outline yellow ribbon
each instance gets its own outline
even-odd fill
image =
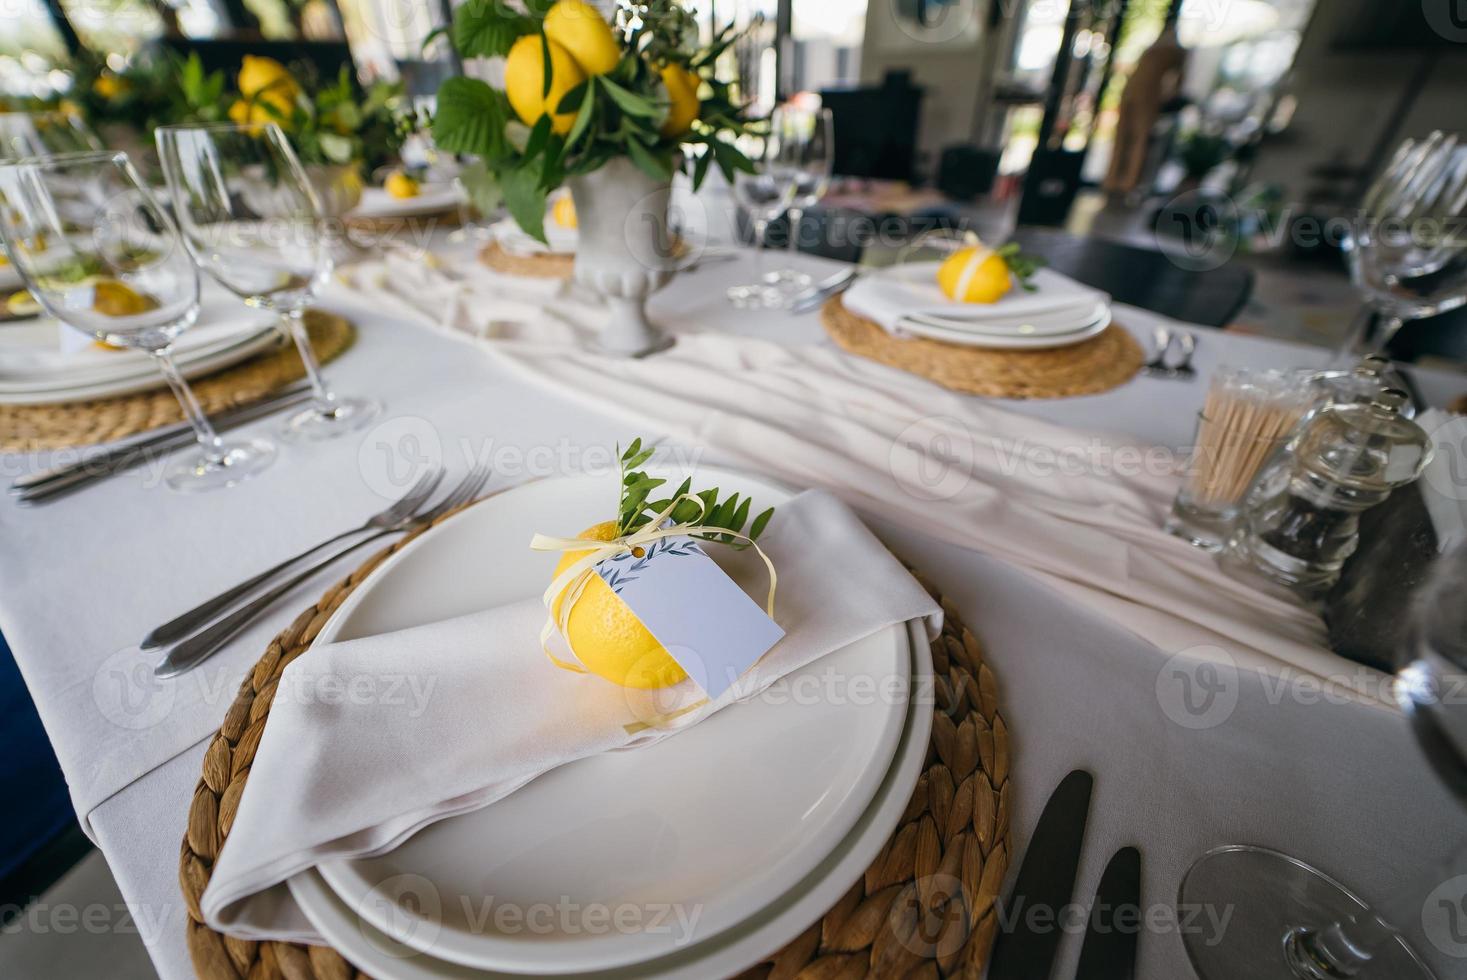
[[[589,673],[584,667],[558,658],[550,650],[551,637],[558,629],[574,656],[568,628],[570,613],[593,578],[600,563],[623,554],[633,553],[657,541],[672,537],[708,535],[726,535],[749,543],[763,561],[769,573],[769,586],[765,611],[773,619],[777,580],[777,573],[773,562],[752,538],[741,533],[697,523],[706,517],[707,505],[698,497],[684,493],[674,500],[642,529],[610,541],[535,535],[530,546],[534,551],[563,552],[585,551],[589,552],[554,578],[541,599],[550,612],[540,637],[543,651],[556,667],[578,673]],[[700,513],[696,519],[687,523],[665,525],[676,508],[685,500],[697,504]],[[556,598],[569,592],[561,603],[557,619],[555,607]],[[668,717],[676,717],[689,709]]]

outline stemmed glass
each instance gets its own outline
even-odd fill
[[[0,113],[0,160],[16,160],[84,152],[100,152],[104,150],[102,142],[83,121],[73,114],[56,111],[35,113],[17,112]]]
[[[46,312],[70,327],[106,344],[143,351],[153,356],[197,433],[198,448],[175,458],[164,476],[169,486],[187,492],[234,485],[270,465],[277,451],[265,440],[223,441],[216,433],[171,356],[172,345],[197,319],[200,302],[200,278],[169,214],[154,200],[125,153],[93,152],[28,159],[0,165],[0,235],[10,259]],[[69,231],[75,227],[89,229],[83,233]]]
[[[771,119],[771,129],[780,135],[780,157],[795,174],[795,185],[788,210],[789,232],[788,251],[798,254],[801,238],[801,226],[806,211],[819,203],[829,189],[834,167],[834,118],[830,109],[810,108],[791,103],[777,108]],[[798,293],[812,286],[812,276],[790,266],[769,275],[768,282],[789,294]]]
[[[728,299],[737,307],[749,309],[775,309],[787,304],[786,295],[769,282],[766,274],[765,241],[770,224],[790,207],[796,188],[797,172],[784,160],[782,138],[774,126],[767,135],[744,137],[740,147],[755,165],[755,173],[737,172],[733,184],[734,199],[748,219],[754,233],[755,281],[750,284],[731,287],[727,292]]]
[[[294,340],[315,393],[311,408],[287,420],[282,434],[289,439],[326,440],[360,429],[380,413],[380,405],[368,399],[337,397],[324,379],[304,322],[305,309],[329,278],[332,269],[331,238],[313,187],[281,128],[272,123],[165,126],[156,131],[160,159],[180,229],[196,262],[221,284],[251,305],[278,313],[284,332]]]
[[[1450,311],[1467,303],[1467,233],[1462,226],[1467,214],[1467,148],[1455,137],[1436,132],[1424,141],[1405,140],[1379,180],[1369,190],[1345,246],[1354,283],[1383,321],[1370,351],[1359,351],[1362,336],[1352,337],[1344,354],[1380,353],[1406,322]]]
[[[1201,930],[1183,931],[1187,951],[1200,980],[1336,980],[1429,980],[1433,975],[1396,928],[1422,919],[1429,884],[1390,896],[1370,907],[1330,877],[1296,859],[1258,847],[1235,846],[1216,849],[1195,863],[1183,881],[1179,901],[1184,908],[1232,909],[1233,916],[1221,937]],[[1409,662],[1397,675],[1396,690],[1414,735],[1436,774],[1467,804],[1467,760],[1453,734],[1467,731],[1467,707],[1453,694],[1467,678],[1467,606],[1460,598],[1467,587],[1467,549],[1466,545],[1439,561],[1416,603]],[[1433,873],[1436,884],[1467,871],[1459,841],[1443,843],[1459,851]]]

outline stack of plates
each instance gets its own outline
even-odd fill
[[[932,712],[917,699],[872,697],[895,681],[922,683],[932,666],[921,622],[899,625],[830,655],[749,702],[733,706],[689,731],[649,747],[587,759],[554,770],[486,809],[432,825],[383,856],[322,865],[289,881],[294,898],[322,936],[362,970],[385,979],[418,980],[503,975],[693,978],[734,975],[791,941],[832,907],[872,862],[901,818],[926,756]],[[537,482],[495,496],[411,544],[354,592],[319,635],[322,643],[403,629],[537,594],[552,572],[556,557],[527,550],[526,528],[582,527],[605,515],[605,480],[576,477]],[[699,478],[754,495],[762,507],[790,500],[790,491],[758,478],[703,467]]]
[[[160,387],[166,383],[152,356],[140,352],[107,350],[92,344],[51,318],[39,318],[0,326],[0,404],[46,404],[118,396]],[[271,313],[243,310],[237,302],[222,298],[203,304],[198,325],[182,334],[174,348],[176,361],[186,377],[193,378],[228,367],[268,350],[282,341]]]
[[[1017,288],[993,304],[958,303],[949,299],[936,284],[938,262],[910,263],[864,279],[849,291],[844,302],[850,311],[875,321],[892,334],[923,337],[959,345],[999,349],[1040,349],[1067,346],[1093,338],[1105,330],[1112,321],[1110,297],[1049,269],[1040,269],[1031,281],[1033,292]]]
[[[410,198],[395,198],[382,188],[370,187],[363,189],[362,199],[354,209],[346,216],[348,220],[388,220],[438,216],[456,211],[461,205],[462,197],[458,189],[451,183],[421,184],[418,194]]]

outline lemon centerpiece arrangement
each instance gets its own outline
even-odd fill
[[[993,304],[1009,294],[1017,283],[1025,291],[1034,291],[1035,287],[1030,280],[1043,263],[1040,259],[1022,254],[1018,243],[1010,243],[995,249],[986,245],[975,235],[969,235],[966,246],[956,251],[940,265],[936,280],[945,295],[956,302],[975,304]]]
[[[607,15],[582,0],[529,0],[522,11],[497,0],[468,0],[455,9],[450,36],[462,58],[504,58],[503,88],[467,76],[449,79],[439,88],[432,135],[441,149],[476,156],[482,163],[467,182],[481,212],[505,205],[523,232],[547,245],[545,224],[550,196],[564,185],[572,192],[580,234],[575,278],[585,287],[602,295],[612,309],[599,343],[607,352],[638,356],[666,346],[666,339],[645,319],[645,297],[666,284],[675,268],[675,251],[666,221],[672,176],[688,171],[696,189],[715,165],[731,180],[735,171],[754,169],[734,142],[750,125],[732,84],[716,78],[717,62],[739,37],[731,25],[715,33],[711,43],[702,46],[694,14],[676,0],[618,0]]]
[[[754,547],[774,513],[772,507],[749,521],[753,501],[736,493],[721,499],[718,488],[693,493],[690,478],[664,499],[652,499],[668,483],[639,470],[654,454],[637,439],[620,457],[620,497],[617,518],[588,528],[572,539],[537,537],[532,548],[564,551],[544,597],[551,616],[541,640],[548,644],[554,632],[559,632],[575,659],[575,664],[549,654],[553,662],[566,669],[594,674],[623,687],[646,690],[675,686],[688,678],[687,673],[596,571],[599,562],[629,552],[639,559],[673,539],[684,538],[736,548]]]
[[[319,84],[308,67],[295,71],[268,57],[245,55],[235,79],[238,93],[228,108],[229,119],[240,125],[278,124],[288,135],[329,217],[339,217],[361,202],[364,175],[395,162],[413,122],[401,85],[379,82],[359,96],[345,65],[333,83]]]

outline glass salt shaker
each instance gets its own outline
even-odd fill
[[[1316,413],[1296,436],[1288,464],[1269,468],[1248,495],[1247,506],[1225,564],[1233,570],[1243,569],[1307,598],[1319,597],[1337,583],[1343,566],[1358,546],[1359,515],[1385,500],[1395,490],[1418,480],[1430,458],[1431,440],[1425,431],[1402,415],[1410,396],[1397,389],[1384,389],[1367,402],[1331,405]]]

